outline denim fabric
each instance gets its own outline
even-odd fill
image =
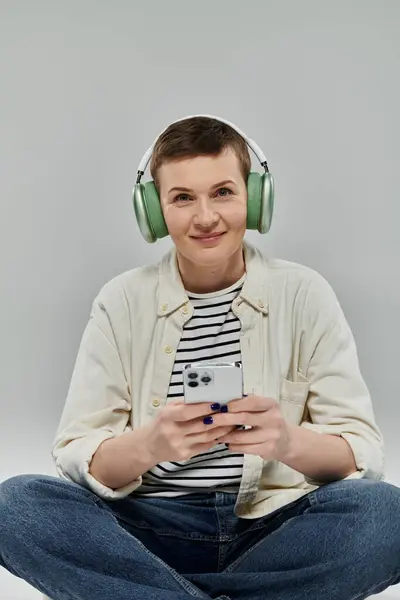
[[[15,576],[20,577],[54,600],[187,600],[191,598],[245,600],[358,600],[377,593],[400,581],[400,489],[388,483],[369,479],[339,481],[327,484],[266,516],[256,519],[240,519],[233,513],[236,495],[218,492],[175,498],[139,498],[133,494],[123,499],[106,501],[76,483],[47,475],[26,474],[13,477],[0,484],[0,564]]]

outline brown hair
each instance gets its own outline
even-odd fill
[[[196,116],[172,124],[160,135],[155,144],[150,164],[150,172],[156,186],[159,190],[158,171],[162,164],[170,161],[195,157],[199,155],[217,155],[228,147],[232,148],[238,157],[245,183],[251,170],[251,160],[247,144],[241,135],[229,125],[211,117]]]

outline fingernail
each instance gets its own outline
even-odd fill
[[[205,418],[204,416],[203,423],[206,424],[212,424],[213,422],[213,417],[211,416],[206,416]]]
[[[212,404],[211,405],[211,410],[215,411],[220,410],[221,406],[219,403],[214,403]]]
[[[220,409],[220,412],[224,413],[228,412],[228,407],[225,403],[225,405],[222,405]]]

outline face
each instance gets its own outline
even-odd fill
[[[161,206],[170,235],[180,255],[195,265],[208,266],[221,265],[240,250],[246,229],[247,207],[247,186],[241,172],[238,157],[230,147],[217,156],[202,156],[165,163],[160,167],[158,175]]]

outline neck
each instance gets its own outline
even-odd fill
[[[178,265],[183,284],[185,288],[188,292],[199,293],[209,293],[223,289],[232,285],[242,277],[245,272],[245,263],[243,250],[243,246],[239,246],[241,247],[222,264],[215,266],[199,265],[195,264],[177,252],[177,257]]]

